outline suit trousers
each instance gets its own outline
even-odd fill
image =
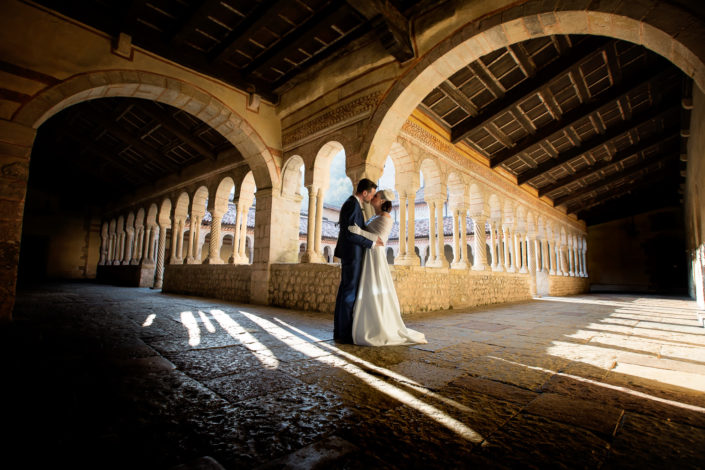
[[[334,316],[334,338],[338,340],[352,343],[353,309],[357,294],[362,268],[362,260],[351,260],[347,261],[341,260],[341,281],[337,295]]]

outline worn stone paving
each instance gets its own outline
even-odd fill
[[[83,284],[52,284],[19,293],[12,324],[2,326],[4,424],[13,434],[4,440],[7,459],[19,458],[18,468],[284,468],[638,468],[704,468],[705,460],[705,330],[698,321],[696,305],[690,299],[607,295],[548,298],[490,307],[407,315],[406,324],[427,334],[429,345],[375,348],[337,344],[332,339],[332,315],[222,302],[208,299],[163,294],[157,291]]]

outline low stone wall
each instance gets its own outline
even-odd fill
[[[399,299],[402,313],[457,308],[531,299],[529,274],[505,273],[501,272],[443,269],[405,266],[390,266]],[[276,264],[271,266],[270,279],[270,300],[273,305],[301,310],[310,310],[330,313],[334,311],[336,294],[340,280],[340,269],[338,265],[318,264]]]
[[[549,295],[554,296],[565,296],[586,293],[589,291],[590,284],[589,279],[590,278],[569,276],[559,276],[551,275],[549,278]]]
[[[162,292],[166,292],[198,296],[216,298],[225,300],[249,303],[250,295],[252,268],[250,265],[234,265],[230,264],[216,265],[193,264],[187,265],[172,264],[165,267]]]
[[[109,284],[132,287],[152,287],[154,280],[154,265],[99,265],[97,268],[96,280],[102,283]]]

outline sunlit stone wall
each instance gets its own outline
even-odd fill
[[[588,293],[591,279],[587,278],[568,276],[549,276],[549,295],[554,296],[564,296],[582,293]]]
[[[251,265],[234,265],[230,264],[218,265],[182,265],[172,264],[165,271],[162,291],[165,292],[215,298],[231,301],[244,302],[250,302],[250,296],[252,269]]]

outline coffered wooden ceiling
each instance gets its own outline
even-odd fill
[[[589,217],[602,205],[635,192],[654,192],[653,188],[666,185],[665,193],[675,196],[677,204],[679,176],[679,154],[685,142],[680,136],[680,128],[687,129],[689,115],[681,106],[683,92],[687,94],[690,83],[672,64],[641,47],[630,43],[596,36],[553,36],[528,41],[501,49],[472,62],[442,83],[423,100],[421,108],[449,130],[453,143],[465,142],[486,158],[491,167],[501,167],[516,176],[518,184],[531,186],[557,206],[565,205],[568,212],[577,214],[580,218]]]
[[[128,2],[121,0],[39,0],[39,3],[92,26],[117,38],[121,33],[129,35],[133,44],[245,90],[256,92],[274,102],[281,87],[302,71],[343,50],[354,41],[369,33],[368,40],[380,41],[394,57],[403,62],[414,57],[409,32],[409,18],[431,8],[437,8],[444,2],[424,0],[402,0],[398,1],[368,0],[135,0]]]

